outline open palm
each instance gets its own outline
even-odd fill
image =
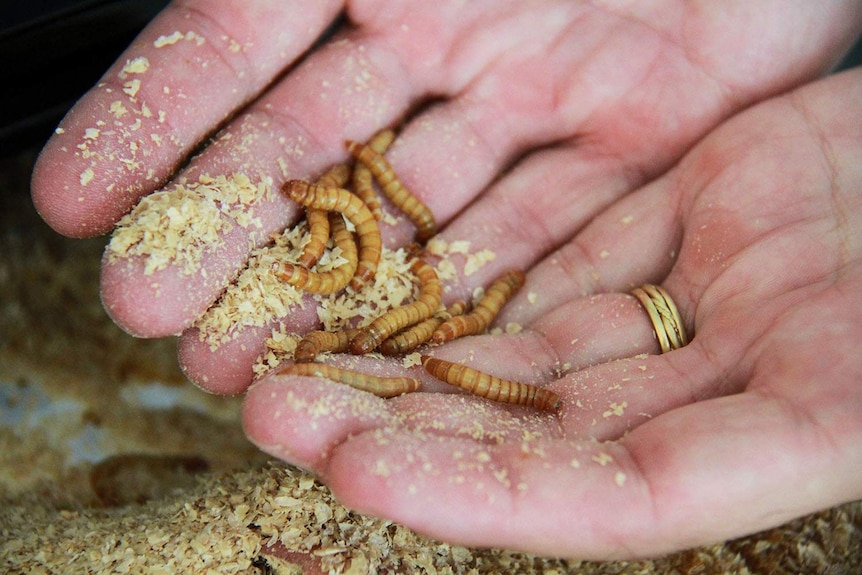
[[[438,353],[458,360],[468,353],[505,375],[549,382],[565,372],[556,386],[567,401],[560,419],[525,417],[452,395],[421,394],[386,404],[367,397],[362,409],[307,412],[315,394],[357,402],[356,392],[317,382],[264,380],[248,396],[248,433],[273,453],[321,471],[350,503],[397,518],[451,540],[593,555],[661,550],[745,530],[836,499],[834,493],[758,521],[726,516],[681,529],[708,490],[707,477],[682,477],[693,468],[671,445],[646,443],[676,416],[707,425],[700,403],[656,417],[670,408],[752,387],[769,353],[766,329],[789,319],[776,294],[787,292],[789,247],[776,259],[750,257],[757,275],[771,262],[782,271],[756,290],[721,267],[761,242],[743,209],[765,208],[752,190],[730,189],[710,207],[711,179],[721,174],[727,151],[692,154],[686,166],[647,187],[713,127],[740,109],[819,75],[834,63],[858,31],[861,7],[855,1],[788,8],[781,2],[701,4],[584,2],[393,2],[367,0],[346,5],[348,21],[275,82],[286,66],[299,58],[343,7],[339,2],[176,3],[158,18],[65,120],[39,160],[33,182],[34,201],[46,220],[60,232],[80,237],[105,233],[145,195],[176,184],[236,173],[276,190],[289,178],[311,179],[345,155],[343,139],[363,140],[383,126],[406,122],[390,159],[402,178],[446,226],[441,236],[496,251],[498,259],[460,281],[449,297],[466,293],[507,267],[532,268],[524,295],[506,310],[507,319],[528,328],[518,337],[478,338],[441,348]],[[182,256],[153,271],[151,257],[106,258],[102,278],[104,305],[129,332],[149,338],[180,333],[181,364],[192,381],[217,393],[242,393],[253,380],[252,365],[276,325],[300,332],[313,326],[311,314],[298,312],[246,329],[219,347],[200,341],[194,322],[213,304],[253,252],[298,215],[297,207],[278,193],[261,195],[242,207],[254,225],[241,225],[234,211],[216,239],[200,239]],[[669,356],[613,361],[652,350],[650,327],[630,296],[577,296],[625,291],[644,281],[663,282],[679,302],[697,336],[692,346]],[[402,245],[413,230],[405,223],[383,229],[388,245]],[[452,499],[457,518],[420,496],[434,491]],[[449,433],[433,433],[422,413],[450,418]],[[478,442],[454,451],[448,441],[472,427]],[[651,465],[658,465],[676,481],[665,485],[648,478]],[[617,444],[582,443],[584,438],[612,439],[650,419]],[[750,480],[733,501],[761,493]],[[392,453],[382,446],[391,434],[403,443]],[[489,514],[473,513],[482,501],[496,502]],[[735,153],[755,145],[750,136],[736,143]],[[418,459],[405,463],[396,454],[414,450]],[[662,527],[629,540],[643,526]],[[438,455],[460,458],[447,467]],[[716,430],[700,428],[704,442]],[[512,363],[500,365],[501,348]]]
[[[862,148],[862,114],[854,103],[862,96],[862,71],[829,79],[761,105],[722,125],[663,177],[613,204],[565,246],[529,271],[527,286],[540,300],[514,302],[506,318],[526,326],[520,334],[474,336],[435,349],[436,355],[477,365],[497,374],[546,384],[564,399],[558,415],[539,415],[453,394],[418,394],[383,402],[335,385],[287,376],[269,376],[250,389],[244,415],[249,436],[270,453],[316,470],[348,505],[396,519],[433,536],[472,545],[501,545],[554,555],[605,557],[654,554],[742,535],[821,508],[862,496],[862,392],[862,357],[857,351],[862,332],[862,176],[858,161]],[[687,347],[659,356],[649,320],[633,296],[620,294],[641,282],[659,280],[673,294],[695,338]],[[547,294],[542,286],[563,284],[569,293]]]

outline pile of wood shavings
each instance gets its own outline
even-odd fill
[[[255,184],[246,174],[234,174],[229,176],[200,176],[196,182],[180,182],[166,189],[144,197],[133,210],[119,221],[107,249],[108,260],[112,262],[133,256],[142,256],[147,259],[144,273],[148,275],[172,265],[178,265],[184,274],[191,275],[201,270],[202,257],[205,252],[218,249],[225,241],[221,238],[235,226],[261,228],[260,220],[254,214],[253,205],[273,192],[271,178],[264,178]]]
[[[0,555],[10,573],[197,573],[348,574],[387,573],[443,575],[501,573],[560,575],[651,575],[659,573],[756,575],[824,572],[820,568],[831,564],[833,573],[849,573],[862,548],[862,505],[846,506],[748,538],[650,560],[618,562],[595,562],[544,558],[514,551],[470,549],[429,540],[397,524],[351,512],[333,499],[331,493],[309,475],[273,462],[250,470],[203,477],[195,487],[151,503],[115,511],[49,508],[43,502],[23,501],[0,508],[4,539],[0,546]]]

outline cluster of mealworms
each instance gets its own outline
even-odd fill
[[[310,293],[323,294],[335,293],[347,287],[359,291],[372,282],[381,257],[382,241],[378,222],[382,217],[382,208],[373,182],[391,202],[407,216],[416,228],[415,241],[420,246],[436,234],[436,221],[430,209],[404,186],[384,155],[395,138],[393,130],[382,130],[366,144],[348,140],[345,146],[355,161],[353,168],[345,164],[337,164],[312,183],[299,180],[288,180],[281,191],[305,207],[310,236],[295,263],[282,262],[273,266],[273,272],[282,280]],[[283,368],[280,373],[325,377],[386,398],[420,390],[419,379],[404,377],[380,377],[314,362],[322,352],[364,354],[377,350],[387,355],[405,354],[426,343],[440,344],[456,338],[486,331],[507,301],[518,291],[525,281],[524,272],[517,270],[507,271],[493,282],[472,310],[461,300],[444,309],[442,305],[442,285],[433,266],[423,259],[420,247],[414,251],[411,272],[418,278],[419,294],[411,303],[386,311],[364,328],[349,328],[336,332],[312,331],[296,344],[293,364]],[[422,366],[432,376],[476,395],[497,401],[549,410],[558,408],[559,398],[554,392],[528,384],[495,377],[465,366],[422,355]],[[331,238],[347,261],[341,265],[324,273],[312,270]],[[345,218],[355,229],[356,241],[345,223]],[[346,188],[352,182],[353,191]]]

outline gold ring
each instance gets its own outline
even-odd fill
[[[680,348],[687,344],[688,340],[680,314],[677,307],[668,293],[662,287],[650,284],[646,284],[631,291],[631,292],[640,302],[646,311],[653,325],[655,333],[661,348],[661,353],[666,353],[672,350]]]

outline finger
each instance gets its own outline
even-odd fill
[[[473,290],[486,284],[505,270],[514,268],[529,269],[544,256],[571,237],[612,202],[637,187],[639,178],[627,174],[624,165],[616,159],[603,157],[578,145],[566,144],[557,147],[541,149],[528,155],[491,187],[442,231],[439,244],[431,243],[432,253],[443,252],[455,267],[457,275],[448,293],[451,299],[469,298]],[[532,302],[536,291],[544,292],[547,286],[538,283],[520,293],[516,301],[521,301],[529,293]],[[510,321],[521,321],[520,317],[509,314]],[[459,255],[458,248],[468,253]]]
[[[488,148],[492,150],[491,151],[496,153],[491,154],[491,159],[498,158],[506,154],[499,153],[499,150],[508,150],[515,149],[518,147],[511,144],[511,143],[516,141],[510,138],[508,139],[503,138],[502,140],[503,144],[498,146]],[[472,169],[469,173],[474,173],[479,174],[483,177],[486,177],[487,174],[493,172],[493,170],[483,169],[485,170],[479,170],[473,171]],[[223,272],[221,276],[214,274],[209,274],[213,277],[222,277],[228,273],[228,270],[217,270],[217,269],[213,271],[221,271]],[[451,205],[457,206],[459,201],[463,202],[465,198],[459,199],[455,196],[455,201],[451,202]],[[198,293],[202,293],[203,292],[211,294],[214,292],[215,288],[211,289],[199,290]],[[460,138],[456,138],[456,141],[461,141],[462,144],[470,141],[470,139]],[[477,154],[472,155],[481,159],[486,155],[482,153]],[[440,107],[441,113],[445,116],[446,114],[446,109]],[[418,185],[421,194],[421,190],[426,188],[427,186]],[[268,210],[264,210],[268,213],[275,213],[277,210],[272,211]],[[423,122],[416,122],[415,125],[423,125]],[[369,55],[370,54],[376,51],[374,50],[368,50]],[[465,113],[464,116],[471,117],[470,113]],[[137,285],[144,285],[140,282],[133,282]],[[430,154],[431,159],[436,156],[436,154]],[[474,184],[473,186],[469,186],[465,189],[475,188]],[[323,114],[322,117],[334,117]],[[467,193],[468,198],[471,193],[475,193],[475,191]],[[229,262],[229,265],[235,265],[235,262]],[[476,106],[476,110],[481,109],[481,106]],[[434,123],[427,123],[424,125],[434,125]],[[387,109],[387,106],[383,106],[382,109]],[[433,147],[434,141],[432,140],[431,144]],[[469,133],[469,129],[467,131],[463,133]],[[481,161],[477,165],[481,166]],[[470,109],[468,105],[467,107],[468,111]],[[306,92],[305,98],[308,97]],[[506,145],[507,142],[510,142],[510,144]],[[302,97],[300,97],[300,101],[302,101]],[[494,170],[498,167],[494,166]],[[214,281],[214,286],[217,282]],[[433,158],[431,162],[433,165]],[[146,308],[150,306],[143,306]],[[451,206],[449,209],[452,210]],[[197,309],[198,306],[194,308]],[[410,148],[403,148],[406,149]],[[397,152],[397,146],[396,149]]]
[[[600,558],[632,554],[622,543],[631,530],[633,549],[645,534],[635,535],[637,527],[644,527],[650,504],[625,494],[642,490],[624,458],[619,447],[585,442],[553,442],[534,438],[497,445],[480,444],[467,438],[429,436],[402,430],[384,430],[355,435],[332,451],[323,478],[337,496],[351,508],[392,518],[429,537],[465,546],[498,546],[552,556],[561,555]],[[427,512],[427,501],[447,501],[432,513]],[[389,446],[400,445],[400,452]]]
[[[682,233],[678,210],[679,191],[673,176],[666,176],[632,193],[602,212],[571,240],[550,254],[531,269],[525,289],[515,297],[502,316],[500,321],[513,321],[527,326],[575,297],[600,293],[627,292],[638,285],[649,282],[659,282],[667,275],[675,261]]]
[[[263,379],[248,391],[243,408],[243,423],[246,434],[262,450],[283,460],[312,469],[318,468],[336,441],[340,441],[343,436],[386,426],[396,418],[391,406],[400,399],[384,400],[373,395],[341,384],[314,377],[276,376]]]
[[[249,388],[246,394],[243,417],[245,429],[250,439],[268,453],[304,467],[319,471],[325,467],[326,451],[355,434],[397,427],[431,435],[461,437],[468,437],[480,443],[497,444],[506,441],[518,441],[523,437],[561,437],[562,429],[552,413],[506,405],[467,395],[435,379],[413,364],[412,369],[392,362],[384,363],[371,358],[340,357],[328,362],[348,369],[385,377],[414,377],[422,380],[422,390],[386,400],[341,384],[323,379],[282,375],[268,375]]]
[[[91,91],[70,111],[46,146],[33,172],[33,195],[36,206],[47,222],[60,232],[78,238],[106,233],[141,197],[162,185],[190,151],[217,125],[260,92],[276,74],[306,49],[336,15],[340,2],[315,3],[313,8],[301,3],[261,2],[252,7],[199,0],[171,4],[145,29]]]

